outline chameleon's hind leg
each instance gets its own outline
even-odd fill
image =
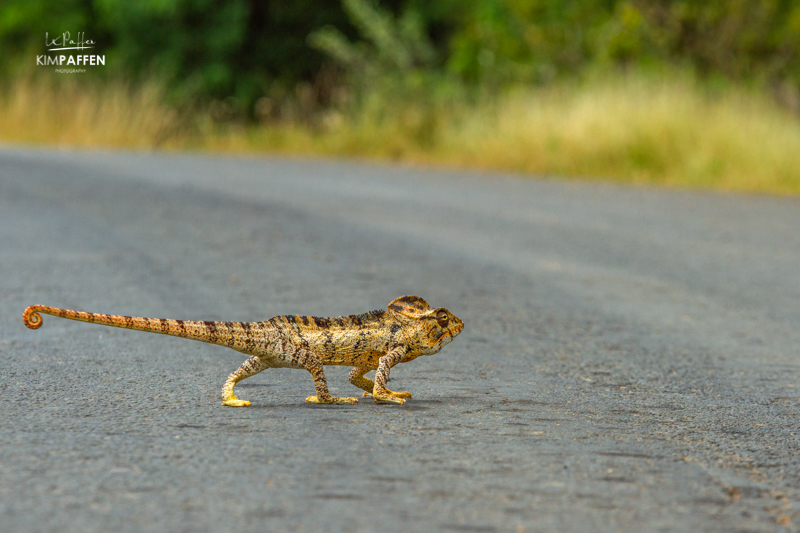
[[[365,397],[372,397],[374,389],[375,383],[363,375],[370,370],[369,369],[356,367],[352,369],[349,375],[349,379],[350,383],[365,391],[363,395]],[[408,392],[395,392],[385,388],[385,392],[389,395],[399,398],[410,398],[413,396]]]
[[[267,363],[263,360],[255,356],[252,356],[247,360],[234,372],[229,376],[224,385],[221,392],[222,401],[223,405],[234,407],[250,406],[250,402],[245,400],[239,400],[234,393],[234,386],[239,382],[260,372],[268,367]]]
[[[342,397],[332,396],[329,392],[323,370],[323,365],[318,357],[312,353],[304,350],[305,352],[298,362],[300,365],[311,373],[314,380],[315,389],[317,394],[314,396],[309,396],[306,400],[307,403],[316,403],[320,404],[337,403],[345,403],[354,404],[358,402],[357,398],[351,397]]]

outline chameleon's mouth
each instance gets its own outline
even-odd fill
[[[464,323],[460,321],[456,324],[447,332],[451,338],[454,338],[463,331],[464,327]]]
[[[448,329],[441,332],[438,337],[434,341],[438,351],[444,346],[452,341],[464,328],[463,322],[459,322],[458,324],[455,324]]]

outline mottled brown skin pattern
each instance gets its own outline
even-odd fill
[[[403,296],[392,301],[385,310],[378,310],[358,315],[327,318],[300,316],[278,316],[263,322],[184,321],[180,320],[132,317],[82,312],[39,305],[29,306],[22,316],[27,328],[36,329],[42,325],[41,313],[79,321],[182,337],[225,346],[251,356],[226,381],[221,393],[223,405],[237,407],[248,406],[251,402],[238,399],[234,393],[234,386],[239,382],[268,368],[296,368],[308,370],[313,377],[316,395],[307,397],[306,402],[319,403],[357,403],[357,398],[332,396],[329,392],[323,371],[323,365],[353,366],[349,381],[376,400],[402,404],[412,395],[407,392],[395,392],[386,388],[390,369],[398,364],[410,361],[420,356],[436,354],[463,330],[464,322],[444,308],[431,308],[425,300],[416,296]],[[363,375],[371,370],[376,370],[374,382]]]

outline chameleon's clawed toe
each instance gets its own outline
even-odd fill
[[[406,403],[405,399],[393,395],[387,394],[382,394],[374,395],[373,393],[373,397],[376,402],[388,402],[400,404],[402,405]]]
[[[384,394],[380,394],[376,401],[392,401],[396,403],[404,404],[406,402],[396,401],[402,399],[408,399],[412,398],[412,393],[405,391],[399,392],[391,391],[387,389]],[[368,392],[364,392],[362,397],[374,397],[373,393]]]
[[[310,396],[306,398],[306,403],[326,404],[339,403],[355,404],[358,403],[358,399],[353,397],[341,397],[331,396],[327,398],[320,398],[317,396]]]
[[[241,407],[250,406],[250,401],[235,399],[237,398],[225,400],[221,403],[226,406],[237,407]]]

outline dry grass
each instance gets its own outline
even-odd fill
[[[442,138],[441,152],[454,163],[548,174],[601,177],[637,183],[654,183],[677,186],[778,193],[800,193],[800,120],[760,95],[730,89],[721,94],[709,94],[689,81],[656,82],[639,79],[594,84],[583,87],[559,88],[512,96],[502,102],[494,112],[474,116]]]
[[[679,77],[661,81],[635,76],[628,78],[516,91],[469,107],[453,103],[441,105],[374,101],[349,114],[328,113],[313,127],[294,121],[246,127],[216,124],[203,114],[195,115],[192,128],[182,127],[176,113],[161,103],[160,93],[150,85],[134,91],[120,84],[88,90],[73,86],[59,88],[18,81],[0,101],[0,138],[4,141],[87,146],[192,149],[232,152],[273,152],[362,157],[446,165],[685,187],[800,195],[800,120],[758,94],[732,88],[712,93],[690,80]]]
[[[49,83],[27,79],[19,79],[12,83],[0,96],[0,140],[7,142],[64,146],[125,148],[150,148],[167,143],[179,145],[180,141],[172,136],[180,130],[177,112],[163,104],[162,93],[156,84],[147,84],[134,89],[122,83],[81,85],[75,81],[68,83]]]

